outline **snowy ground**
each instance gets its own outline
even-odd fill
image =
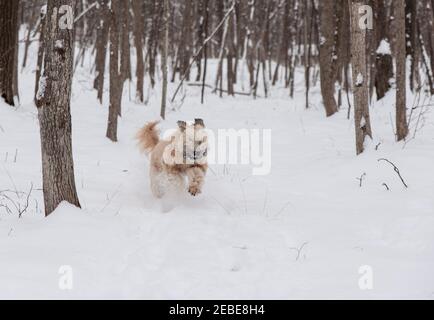
[[[42,207],[40,146],[37,112],[32,102],[34,79],[34,57],[21,75],[21,106],[16,110],[0,103],[0,190],[10,189],[8,196],[22,208],[17,208],[5,198],[11,212],[0,206],[0,298],[91,298],[176,299],[183,298],[268,299],[339,298],[362,299],[403,298],[434,299],[434,122],[433,107],[427,107],[416,137],[404,145],[393,140],[393,93],[372,107],[371,114],[375,138],[362,156],[355,157],[353,121],[346,120],[346,109],[330,119],[325,118],[317,89],[313,89],[311,110],[304,110],[303,89],[297,90],[293,101],[282,88],[273,89],[271,98],[254,100],[248,97],[220,98],[208,92],[205,106],[200,105],[199,88],[190,88],[183,104],[178,111],[171,111],[161,128],[172,128],[177,120],[203,117],[208,127],[214,130],[222,128],[272,129],[272,172],[267,176],[252,176],[250,166],[211,165],[204,192],[198,199],[187,196],[170,212],[162,213],[149,188],[147,159],[138,153],[133,136],[145,122],[158,118],[159,92],[152,93],[147,106],[134,103],[133,85],[125,90],[123,115],[119,129],[119,143],[113,144],[104,137],[107,118],[107,99],[102,107],[97,103],[87,62],[76,70],[72,99],[73,137],[76,178],[82,211],[64,204],[49,218],[43,218]],[[73,290],[61,290],[58,283],[62,278],[59,270],[64,265],[73,273]],[[409,188],[405,188],[391,166],[378,160],[386,157],[398,166]],[[372,270],[372,290],[361,290],[358,283],[370,275]],[[18,211],[25,206],[28,192],[33,183],[27,210],[18,219]],[[412,136],[420,109],[416,109],[412,124]],[[365,173],[361,188],[357,179]],[[419,104],[434,104],[422,98]]]

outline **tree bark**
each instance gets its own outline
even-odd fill
[[[37,93],[39,90],[39,83],[42,71],[43,62],[44,56],[45,29],[46,19],[46,13],[41,10],[40,17],[40,27],[39,25],[40,31],[38,48],[37,61],[37,65],[35,81],[35,85],[34,100],[35,104],[37,104]]]
[[[70,108],[71,91],[73,70],[74,48],[74,27],[72,23],[70,28],[61,28],[59,22],[59,15],[54,14],[62,6],[68,6],[74,8],[75,0],[48,0],[46,29],[44,65],[43,73],[40,80],[39,90],[37,96],[37,103],[40,126],[42,159],[43,190],[46,217],[52,213],[61,202],[66,201],[80,208],[75,184],[71,134],[72,130]]]
[[[108,0],[100,0],[100,8],[98,13],[99,23],[97,30],[96,49],[95,65],[96,75],[94,82],[94,87],[97,91],[98,100],[102,103],[103,98],[103,94],[105,74],[106,61],[107,53],[108,37],[110,24],[110,18],[108,4]]]
[[[334,1],[320,1],[320,30],[321,34],[320,39],[320,68],[321,90],[323,101],[327,116],[331,116],[338,111],[337,104],[334,96],[335,90],[335,80],[333,66],[335,64],[334,57],[334,46],[335,26]]]
[[[169,0],[164,0],[163,26],[164,32],[164,40],[162,58],[162,65],[163,81],[162,90],[161,113],[161,118],[165,120],[166,112],[167,97],[168,75],[167,61],[168,57],[169,35],[168,21],[169,23]]]
[[[367,135],[372,138],[372,134],[369,113],[369,90],[367,78],[366,51],[366,30],[359,27],[360,16],[359,11],[359,7],[364,4],[364,0],[352,0],[349,2],[351,13],[351,48],[352,58],[354,102],[355,120],[356,148],[357,155],[361,154],[364,150],[364,143]]]
[[[120,0],[111,0],[111,9],[110,16],[111,14],[110,33],[110,100],[108,122],[106,136],[109,139],[114,142],[118,141],[117,137],[118,119],[120,113],[124,80],[121,68],[119,55],[120,49],[120,41],[121,15]]]
[[[0,40],[0,95],[7,104],[14,106],[14,97],[18,94],[16,86],[17,78],[17,59],[16,59],[18,51],[18,17],[19,1],[13,0],[0,0],[0,33],[1,31]]]
[[[377,51],[376,56],[375,67],[376,71],[375,76],[375,84],[377,97],[377,101],[383,98],[391,87],[390,83],[390,79],[393,78],[393,61],[391,53],[383,52],[378,52],[379,45],[386,43],[390,45],[388,30],[388,25],[385,0],[378,0],[378,4],[376,22],[377,35],[376,44]]]
[[[144,77],[145,69],[144,65],[143,44],[143,35],[145,31],[145,22],[142,5],[143,4],[142,0],[133,0],[132,4],[134,15],[134,42],[136,49],[137,63],[136,72],[137,82],[136,95],[137,102],[144,103]]]
[[[397,130],[396,132],[398,141],[404,140],[408,134],[408,128],[406,110],[406,43],[405,20],[405,0],[394,0],[395,11],[396,31],[396,104],[396,124]]]

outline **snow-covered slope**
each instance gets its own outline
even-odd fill
[[[146,106],[133,103],[134,85],[126,85],[119,129],[119,143],[113,144],[104,137],[107,118],[107,99],[103,106],[97,103],[87,60],[75,73],[72,103],[74,158],[77,185],[82,211],[63,203],[50,218],[43,218],[40,148],[37,112],[32,102],[34,78],[34,60],[21,74],[21,106],[15,110],[0,102],[0,190],[9,197],[0,199],[9,209],[0,206],[0,298],[132,298],[136,299],[209,298],[279,299],[304,298],[357,298],[366,299],[397,298],[434,299],[434,122],[433,107],[424,107],[416,137],[405,144],[393,141],[394,92],[371,108],[374,138],[363,155],[355,157],[353,120],[346,120],[346,109],[326,120],[317,87],[311,93],[311,109],[304,110],[303,90],[296,87],[295,99],[290,99],[285,88],[274,88],[268,99],[218,97],[208,92],[205,105],[200,105],[200,89],[190,87],[182,105],[178,104],[161,126],[164,130],[173,127],[177,120],[203,117],[209,129],[272,129],[272,151],[271,174],[263,176],[252,176],[251,166],[211,165],[203,194],[196,198],[185,195],[169,213],[162,213],[160,204],[152,198],[149,186],[147,159],[135,148],[134,134],[145,122],[156,119],[159,112],[159,90],[152,93]],[[405,188],[391,165],[379,158],[387,158],[397,166],[409,188]],[[67,291],[58,284],[71,274],[73,287]],[[411,138],[422,108],[416,108],[413,117]],[[434,102],[422,98],[417,105],[428,105]],[[362,290],[365,286],[372,280],[371,290]],[[301,71],[298,77],[302,89],[303,76]]]

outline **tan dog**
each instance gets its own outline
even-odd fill
[[[201,193],[207,169],[207,140],[204,123],[202,119],[196,119],[194,124],[190,125],[183,121],[178,121],[178,128],[175,133],[171,135],[170,140],[161,140],[159,136],[159,132],[156,128],[159,122],[155,122],[149,123],[139,131],[136,137],[141,150],[149,155],[150,159],[150,179],[152,192],[157,198],[161,198],[169,193],[179,193],[181,190],[185,190],[185,177],[188,177],[188,191],[191,195],[195,196]]]

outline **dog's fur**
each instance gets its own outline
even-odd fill
[[[207,147],[207,138],[205,134],[204,125],[202,119],[196,119],[194,124],[190,125],[182,121],[178,121],[178,128],[174,134],[167,140],[160,139],[158,130],[157,129],[158,121],[149,123],[142,128],[138,133],[136,137],[141,151],[148,153],[150,160],[150,176],[151,190],[155,197],[161,198],[171,191],[176,193],[185,188],[185,176],[188,180],[188,191],[192,196],[196,196],[202,192],[202,188],[207,170],[207,163],[206,159]]]

